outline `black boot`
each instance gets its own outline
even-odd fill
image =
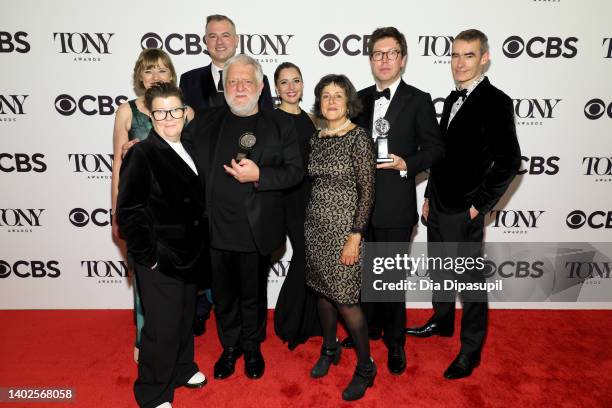
[[[364,396],[367,388],[372,386],[377,373],[377,369],[373,359],[371,363],[366,365],[358,364],[351,381],[345,390],[343,391],[342,396],[343,400],[350,401],[358,400]]]
[[[321,351],[321,355],[311,371],[311,377],[315,378],[319,378],[327,375],[329,369],[331,364],[337,365],[341,357],[342,349],[339,342],[336,339],[336,344],[334,348],[328,348],[322,345]]]

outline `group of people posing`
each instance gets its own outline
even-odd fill
[[[446,100],[439,125],[430,95],[401,80],[407,61],[406,37],[394,27],[377,28],[369,38],[369,62],[375,84],[358,92],[348,78],[340,74],[325,75],[314,87],[315,102],[309,115],[300,106],[305,85],[299,67],[286,61],[274,72],[274,87],[281,104],[274,110],[270,87],[258,61],[236,52],[238,40],[234,23],[224,15],[208,16],[204,38],[212,64],[184,73],[177,88],[177,75],[168,54],[158,49],[144,49],[136,62],[133,75],[134,87],[144,95],[119,107],[114,130],[113,205],[115,237],[125,239],[133,271],[137,328],[135,355],[139,373],[133,389],[140,407],[170,407],[176,386],[201,387],[208,381],[194,361],[194,333],[201,334],[212,303],[223,351],[214,366],[214,377],[219,380],[233,375],[237,359],[244,357],[246,376],[255,380],[264,376],[265,362],[260,346],[265,337],[267,313],[267,280],[271,253],[283,246],[288,235],[293,251],[291,265],[275,308],[275,331],[293,349],[313,335],[322,335],[321,354],[309,373],[314,378],[324,377],[340,359],[343,348],[354,348],[358,359],[354,374],[341,396],[348,401],[362,398],[377,376],[377,367],[370,355],[370,340],[382,338],[388,350],[387,367],[391,374],[401,375],[406,368],[405,333],[419,337],[453,335],[455,300],[434,301],[434,316],[421,327],[406,329],[405,302],[360,303],[363,242],[410,242],[418,219],[415,175],[430,169],[422,215],[431,242],[482,242],[485,217],[506,190],[519,168],[520,158],[511,99],[492,85],[484,74],[489,61],[487,36],[475,29],[460,32],[453,41],[451,68],[456,87]],[[464,303],[460,351],[443,375],[450,380],[469,376],[479,363],[487,329],[487,301]],[[336,335],[339,316],[350,336],[341,342]],[[388,152],[381,161],[376,140],[387,138]],[[475,272],[467,279],[482,279]]]

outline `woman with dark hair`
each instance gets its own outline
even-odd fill
[[[176,85],[177,75],[171,60],[167,53],[157,48],[144,49],[139,55],[133,69],[132,78],[134,89],[139,96],[121,105],[116,112],[113,135],[113,146],[114,156],[112,172],[111,190],[113,220],[112,231],[115,239],[121,239],[119,228],[116,218],[116,204],[119,181],[119,171],[121,167],[123,154],[129,147],[148,136],[152,126],[150,114],[144,102],[144,94],[146,90],[158,83],[170,82]],[[139,297],[137,280],[133,278],[134,307],[136,326],[136,340],[134,348],[134,360],[138,362],[139,347],[141,330],[144,323],[144,315]],[[193,119],[194,114],[192,108],[187,108],[186,113],[187,120]]]
[[[309,337],[321,334],[320,324],[318,320],[316,301],[314,294],[306,288],[305,277],[305,254],[304,227],[306,207],[310,193],[310,183],[307,177],[300,183],[285,192],[285,216],[288,234],[292,250],[292,256],[289,269],[277,299],[274,316],[274,325],[276,334],[284,341],[288,342],[288,347],[292,350],[300,344],[304,343]],[[315,127],[309,115],[301,109],[299,104],[303,95],[303,82],[300,69],[294,64],[289,62],[284,62],[277,67],[274,74],[274,80],[276,92],[281,101],[277,111],[294,122],[297,130],[299,146],[304,166],[308,163],[310,151],[310,140],[315,131]]]
[[[196,275],[206,272],[208,224],[205,215],[205,198],[204,187],[191,152],[181,142],[181,135],[185,122],[186,107],[180,90],[173,83],[162,83],[150,87],[145,94],[144,104],[153,119],[153,128],[146,139],[132,147],[126,155],[121,166],[117,206],[117,219],[137,275],[142,303],[146,311],[146,317],[142,331],[137,379],[134,385],[136,399],[140,407],[170,407],[175,388],[183,385],[192,388],[203,387],[207,378],[199,371],[194,359],[193,319],[195,311]]]
[[[370,355],[367,324],[359,304],[361,287],[361,244],[374,200],[375,154],[372,140],[364,129],[353,124],[350,119],[359,113],[360,103],[354,87],[345,75],[327,75],[320,80],[315,89],[315,102],[313,110],[317,117],[326,121],[327,127],[312,138],[308,172],[312,185],[311,197],[307,208],[305,229],[307,285],[318,294],[318,310],[323,332],[323,343],[320,357],[311,371],[311,376],[315,378],[326,376],[331,364],[338,364],[342,350],[336,335],[338,313],[342,317],[354,342],[357,355],[357,366],[351,381],[342,394],[344,400],[355,400],[363,397],[368,387],[372,386],[376,375],[376,367]]]

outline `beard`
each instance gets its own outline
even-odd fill
[[[248,102],[242,105],[236,104],[233,98],[228,95],[228,93],[224,93],[225,100],[233,113],[238,116],[248,116],[254,110],[258,103],[259,95],[260,97],[260,92],[259,92],[251,98]]]

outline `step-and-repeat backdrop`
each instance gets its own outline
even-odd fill
[[[489,35],[492,61],[488,74],[492,83],[513,97],[518,135],[523,154],[523,166],[511,189],[488,217],[486,240],[506,242],[605,242],[612,237],[612,29],[612,3],[608,1],[535,0],[391,1],[382,2],[326,1],[295,2],[238,0],[221,2],[183,1],[120,1],[88,2],[26,0],[4,3],[0,17],[0,184],[0,309],[75,308],[129,308],[133,304],[126,266],[121,250],[111,238],[110,194],[113,120],[118,105],[135,97],[130,78],[136,57],[144,47],[161,47],[170,54],[179,73],[210,63],[202,37],[207,14],[226,14],[235,21],[240,38],[239,51],[259,60],[270,78],[279,62],[292,61],[301,67],[305,82],[304,109],[311,109],[315,82],[327,73],[345,73],[359,89],[373,84],[366,53],[368,34],[378,26],[395,25],[407,36],[409,55],[404,80],[430,93],[439,115],[445,98],[453,87],[450,69],[450,49],[453,36],[465,28],[478,28]],[[270,267],[269,303],[272,308],[288,268],[292,250],[288,247],[281,259]],[[604,284],[610,277],[610,262],[587,265]],[[511,303],[497,307],[560,307],[556,304]],[[561,307],[611,307],[612,303],[567,304]],[[426,241],[426,230],[419,225],[415,241]],[[418,189],[421,194],[426,184],[421,176]]]

